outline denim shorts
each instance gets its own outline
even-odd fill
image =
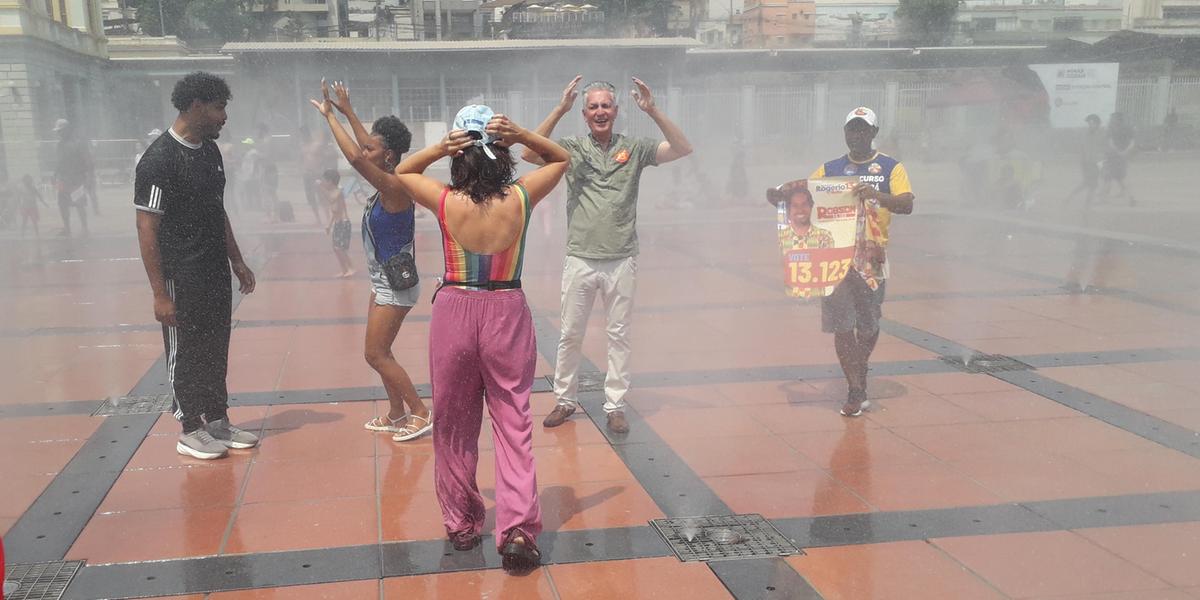
[[[375,295],[374,304],[379,305],[388,305],[406,307],[416,306],[420,296],[420,283],[407,289],[398,291],[391,288],[381,266],[369,252],[367,258],[367,266],[370,277],[372,290]],[[403,250],[411,253],[414,245],[410,243]]]

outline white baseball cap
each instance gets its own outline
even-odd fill
[[[872,109],[865,107],[858,107],[850,112],[847,116],[845,122],[848,123],[856,119],[861,119],[869,125],[873,127],[877,126],[877,118],[876,114]]]

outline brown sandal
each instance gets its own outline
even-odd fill
[[[529,540],[524,533],[517,529],[513,529],[508,535],[505,542],[500,551],[502,558],[502,566],[507,572],[521,573],[531,571],[540,565],[541,554],[535,543]]]

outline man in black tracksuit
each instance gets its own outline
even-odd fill
[[[185,76],[173,89],[172,102],[180,114],[172,126],[149,146],[136,167],[135,201],[140,252],[154,295],[154,316],[163,326],[168,372],[175,397],[174,413],[184,429],[177,444],[178,453],[202,459],[225,457],[228,448],[250,448],[258,443],[257,437],[228,423],[226,380],[232,306],[231,272],[237,276],[242,294],[254,290],[255,277],[242,258],[224,209],[225,176],[221,154],[214,142],[226,120],[225,106],[232,95],[226,83],[215,75],[199,72]]]

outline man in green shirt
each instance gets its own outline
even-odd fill
[[[636,211],[640,178],[643,168],[662,164],[687,156],[693,149],[681,130],[656,106],[649,86],[633,77],[636,90],[631,93],[637,105],[660,127],[666,141],[645,138],[631,138],[613,131],[618,109],[615,86],[606,82],[594,82],[585,86],[582,114],[590,134],[557,140],[571,155],[571,164],[566,175],[568,228],[567,252],[562,281],[561,331],[554,384],[558,405],[544,421],[546,427],[556,427],[577,410],[577,378],[588,317],[597,295],[604,304],[607,319],[608,353],[604,408],[609,430],[617,434],[629,431],[624,413],[625,397],[630,385],[630,332],[637,265]],[[536,130],[548,138],[559,121],[573,108],[581,75],[567,85],[559,104]],[[536,164],[540,159],[528,151],[522,158]]]

